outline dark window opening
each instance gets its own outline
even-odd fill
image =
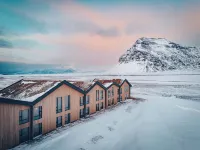
[[[69,95],[65,97],[65,111],[70,110],[70,95]]]
[[[86,109],[86,115],[89,115],[90,113],[90,108],[88,106]]]
[[[80,118],[83,118],[84,116],[84,109],[80,109]]]
[[[56,102],[56,113],[58,113],[62,112],[62,97],[57,97]]]
[[[97,111],[101,110],[99,108],[99,104],[100,103],[96,104],[96,111]]]
[[[66,114],[65,115],[65,124],[69,124],[70,122],[70,113]]]
[[[34,127],[34,137],[35,137],[42,134],[42,123],[37,123],[39,124],[35,124]]]
[[[62,126],[62,116],[58,116],[60,117],[56,117],[56,126],[57,128]]]
[[[80,106],[83,106],[84,105],[83,98],[84,97],[80,97]]]
[[[86,100],[86,104],[89,104],[90,102],[90,95],[87,95]]]
[[[29,140],[29,127],[25,128],[24,128],[20,130],[19,131],[19,139],[20,143],[24,142]]]
[[[38,106],[40,107],[35,107],[34,110],[34,120],[37,120],[42,118],[42,106]]]
[[[29,122],[29,109],[25,110],[20,110],[19,113],[19,124],[24,124],[28,122]]]
[[[101,109],[103,109],[103,102],[101,102],[100,110]]]

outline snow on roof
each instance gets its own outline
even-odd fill
[[[60,81],[42,80],[21,80],[17,82],[4,89],[0,91],[0,96],[6,98],[10,98],[18,100],[26,101],[30,101],[31,102],[35,100],[54,87],[58,84],[60,83]]]
[[[103,85],[107,88],[114,82],[109,82],[104,84]]]
[[[76,81],[71,84],[73,84],[78,87],[85,91],[86,91],[94,84],[96,83],[92,81]]]

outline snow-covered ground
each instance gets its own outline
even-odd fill
[[[196,74],[184,75],[168,75],[165,74],[161,75],[152,75],[118,76],[81,76],[61,77],[67,79],[69,78],[78,80],[83,79],[92,79],[97,77],[106,78],[126,78],[134,85],[131,91],[131,95],[135,97],[146,99],[145,101],[135,101],[129,100],[125,103],[120,104],[113,108],[98,113],[85,120],[78,121],[65,127],[56,130],[29,143],[25,143],[18,146],[14,149],[40,150],[38,149],[81,150],[123,150],[121,149],[130,150],[199,150],[200,146],[200,75]],[[4,77],[4,83],[11,80],[12,77]],[[16,80],[17,77],[12,80]]]

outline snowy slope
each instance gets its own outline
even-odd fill
[[[195,47],[185,47],[180,45],[173,42],[171,42],[163,38],[139,38],[131,48],[127,50],[125,54],[122,55],[119,59],[119,64],[110,71],[110,73],[123,73],[121,74],[128,73],[151,72],[163,71],[176,70],[195,69],[200,68],[200,49]]]

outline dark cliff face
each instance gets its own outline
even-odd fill
[[[185,69],[189,68],[191,69],[195,69],[200,68],[200,49],[199,49],[195,47],[185,47],[175,43],[162,38],[139,38],[131,48],[127,50],[125,54],[122,55],[119,59],[119,63],[121,64],[125,64],[131,62],[135,62],[139,64],[142,64],[144,68],[144,71],[148,72],[163,71],[168,70]]]

